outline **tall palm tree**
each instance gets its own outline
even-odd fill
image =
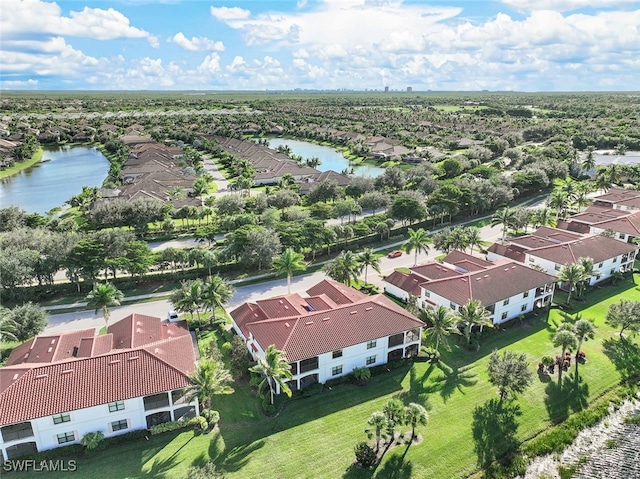
[[[193,313],[197,311],[198,318],[200,318],[200,309],[202,301],[202,281],[198,279],[196,280],[186,281],[182,281],[180,288],[173,290],[170,299],[171,302],[178,311],[183,312],[189,312],[193,320]]]
[[[593,276],[598,276],[599,272],[595,267],[593,259],[589,257],[581,257],[577,259],[577,264],[581,267],[583,274],[584,278],[582,282],[578,283],[577,288],[578,286],[579,294],[581,296],[584,288],[588,286]]]
[[[464,228],[457,226],[452,229],[449,234],[450,238],[450,243],[452,248],[463,251],[469,246],[469,240],[466,227]]]
[[[466,245],[470,247],[470,252],[472,255],[475,247],[479,248],[483,245],[480,229],[476,227],[468,227],[466,228],[467,242],[468,244]]]
[[[341,282],[349,286],[358,279],[359,274],[362,272],[363,267],[357,255],[350,251],[342,251],[338,256],[324,266],[324,270],[326,275],[337,281]]]
[[[569,348],[575,348],[577,345],[577,340],[576,336],[574,332],[571,328],[565,328],[561,329],[559,327],[553,338],[553,345],[556,347],[561,347],[562,351],[560,358],[562,362],[565,357],[566,350]],[[559,377],[558,382],[561,383],[561,377],[563,368],[563,364],[558,364],[558,371]]]
[[[570,303],[571,297],[578,284],[585,280],[585,274],[583,269],[579,264],[573,263],[575,264],[567,264],[563,265],[559,272],[557,277],[559,281],[569,284],[569,290],[567,298],[567,305]]]
[[[365,430],[369,437],[370,438],[375,435],[376,441],[376,452],[379,451],[380,441],[382,436],[382,432],[387,429],[388,423],[386,415],[383,412],[377,411],[372,413],[370,417],[367,421],[367,424],[372,427]]]
[[[588,173],[592,171],[596,168],[596,164],[594,152],[594,147],[590,145],[587,149],[587,153],[584,159],[581,164],[581,168],[583,172]]]
[[[543,207],[537,208],[534,212],[533,217],[534,227],[537,228],[541,226],[553,226],[555,223],[554,218],[552,217],[550,208]]]
[[[513,209],[506,207],[495,212],[491,219],[491,227],[502,224],[502,242],[505,239],[508,228],[512,226],[515,217],[515,213]]]
[[[292,379],[291,366],[287,361],[284,352],[279,350],[272,344],[266,349],[264,357],[259,356],[257,364],[248,369],[262,377],[258,387],[259,394],[263,395],[266,388],[268,388],[270,393],[270,404],[273,404],[275,392],[278,387],[289,397],[291,397],[291,391],[285,379]]]
[[[406,244],[405,248],[408,253],[414,250],[414,267],[417,263],[418,254],[422,252],[428,253],[430,240],[428,231],[421,228],[415,231],[411,228],[408,229],[409,239]]]
[[[470,300],[466,305],[461,306],[457,315],[457,323],[464,326],[464,333],[468,345],[471,341],[471,333],[474,326],[485,327],[483,326],[493,327],[493,324],[490,319],[491,315],[489,311],[485,309],[480,300]]]
[[[564,217],[564,213],[570,202],[570,198],[566,191],[559,190],[554,190],[550,195],[547,203],[549,207],[555,209],[556,213],[556,223],[559,219],[562,213]]]
[[[9,340],[16,341],[17,339],[14,333],[16,332],[17,328],[17,324],[9,315],[9,310],[3,307],[0,307],[0,345],[4,340]],[[0,360],[2,351],[0,348]]]
[[[280,256],[273,261],[274,268],[277,274],[287,273],[287,280],[288,294],[291,294],[291,278],[294,272],[299,271],[305,271],[307,266],[304,260],[304,255],[295,251],[292,247],[287,247]]]
[[[589,339],[593,339],[595,334],[595,327],[592,321],[582,318],[577,320],[574,324],[574,329],[577,340],[576,359],[577,359],[579,353],[583,342]]]
[[[218,394],[231,394],[234,390],[230,385],[233,381],[231,374],[224,366],[222,362],[209,359],[201,359],[198,363],[195,370],[189,378],[190,384],[185,391],[186,399],[190,402],[193,398],[197,397],[201,404],[205,405],[206,409],[211,409],[212,396]]]
[[[415,403],[409,403],[405,408],[405,418],[404,420],[406,424],[411,425],[412,431],[411,439],[412,441],[416,438],[415,430],[418,425],[426,425],[428,418],[428,414],[426,410],[422,405]]]
[[[360,263],[364,268],[364,275],[365,284],[369,283],[368,282],[368,266],[372,267],[377,273],[381,273],[380,264],[380,258],[376,256],[372,249],[366,247],[359,255],[359,259]]]
[[[201,287],[201,293],[200,293],[202,305],[207,309],[209,309],[212,313],[211,323],[216,324],[216,308],[224,308],[224,306],[231,298],[234,292],[234,288],[226,283],[224,279],[217,275],[206,278]]]
[[[87,306],[95,310],[93,314],[97,314],[98,310],[102,310],[103,317],[105,321],[105,327],[108,328],[110,315],[109,306],[119,306],[125,295],[112,284],[107,282],[105,283],[96,284],[91,292],[87,296]]]
[[[429,340],[435,342],[434,350],[438,351],[440,343],[444,345],[446,350],[450,350],[448,343],[447,337],[452,334],[460,334],[456,324],[457,318],[450,308],[443,306],[439,306],[435,308],[427,307],[421,314],[421,319],[429,326],[424,329],[424,337]]]

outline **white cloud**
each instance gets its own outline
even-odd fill
[[[1,84],[1,88],[6,89],[20,89],[36,87],[38,86],[38,80],[30,79],[24,81],[20,80],[4,80]]]
[[[220,41],[214,41],[204,37],[193,37],[190,39],[186,38],[182,32],[179,32],[167,41],[173,42],[185,49],[191,51],[224,51],[224,44]]]
[[[205,74],[214,74],[220,72],[220,57],[216,52],[211,54],[207,55],[203,61],[198,68],[198,72]]]
[[[121,13],[111,8],[106,10],[102,9],[85,7],[80,11],[72,11],[68,17],[63,16],[59,4],[35,0],[2,0],[2,15],[0,19],[0,29],[3,33],[4,38],[13,38],[18,35],[31,34],[42,34],[65,35],[92,38],[100,40],[107,40],[119,38],[147,38],[153,43],[153,38],[148,32],[130,25],[128,18]]]
[[[210,11],[211,15],[217,19],[222,21],[237,20],[245,19],[250,17],[251,13],[249,10],[244,9],[237,7],[215,7],[211,6]]]
[[[637,5],[637,0],[501,0],[502,3],[522,11],[544,10],[569,11],[585,8],[602,8],[626,6],[630,6]]]

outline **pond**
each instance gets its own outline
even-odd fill
[[[270,148],[275,149],[281,145],[288,145],[293,153],[306,159],[316,157],[320,159],[321,163],[316,170],[323,171],[332,170],[339,173],[346,169],[350,170],[353,169],[353,174],[357,176],[363,176],[376,177],[384,173],[384,168],[373,166],[366,164],[352,163],[339,152],[332,148],[308,142],[283,138],[267,138]]]
[[[640,152],[636,151],[628,151],[623,155],[619,155],[612,152],[605,152],[595,151],[594,156],[596,166],[606,166],[611,164],[622,165],[631,165],[640,163]]]
[[[17,206],[30,213],[39,213],[43,214],[55,207],[62,206],[68,200],[81,191],[82,186],[101,186],[108,172],[109,166],[109,161],[97,148],[84,146],[45,147],[41,162],[12,176],[0,180],[0,207]]]

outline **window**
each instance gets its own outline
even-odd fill
[[[332,356],[333,359],[339,358],[343,356],[343,352],[340,348],[340,350],[337,350],[333,351]]]
[[[600,262],[598,266],[600,268],[604,267],[603,266],[603,262]]]
[[[430,298],[430,291],[426,290],[424,290],[424,294],[426,298]]]
[[[311,370],[318,369],[318,358],[317,356],[312,358],[300,361],[300,365],[299,369],[300,373],[304,373]]]
[[[161,393],[153,395],[147,396],[143,398],[144,406],[145,411],[169,406],[169,397],[167,393]]]
[[[457,305],[455,303],[451,302],[450,303],[450,308],[455,311],[456,309],[457,311]]]
[[[618,259],[617,257],[614,257],[612,261],[614,263],[616,263]]]
[[[69,412],[56,415],[52,416],[54,424],[58,424],[71,421]]]
[[[556,271],[560,271],[561,270],[561,266],[558,264],[557,263],[554,267],[555,272]]]
[[[341,365],[332,368],[332,376],[336,376],[337,375],[342,374],[343,368],[343,366]]]
[[[125,409],[125,405],[123,401],[116,401],[118,402],[113,402],[108,404],[109,410],[109,412],[113,412],[120,411]]]
[[[503,312],[501,316],[502,321],[503,320],[507,318],[508,312]]]
[[[523,298],[527,298],[529,295],[529,291],[525,291],[523,294]]]
[[[374,355],[366,358],[366,364],[367,366],[375,363],[376,361],[376,355]]]
[[[615,270],[613,267],[610,271],[610,274],[614,274]]]
[[[506,298],[503,302],[504,307],[505,306],[509,304],[510,300],[508,297],[507,300]]]
[[[75,434],[72,430],[71,432],[62,433],[57,435],[57,438],[58,444],[62,444],[70,442],[75,441]]]
[[[367,349],[371,349],[376,347],[377,346],[377,342],[376,340],[372,340],[367,342]]]
[[[526,303],[525,305],[524,303],[521,307],[521,312],[522,312],[526,311],[527,307]]]
[[[128,421],[125,419],[122,420],[111,422],[111,428],[113,432],[119,431],[121,430],[128,429]]]

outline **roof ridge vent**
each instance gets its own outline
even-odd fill
[[[373,307],[369,307],[365,308],[366,311],[370,311],[373,310]]]
[[[39,374],[35,376],[35,379],[41,379],[46,378],[48,377],[48,373],[41,373],[43,374]]]
[[[73,369],[67,369],[65,370],[64,370],[60,373],[63,374],[68,374],[73,372]]]
[[[352,315],[357,314],[358,311],[356,310],[352,311],[351,310],[349,314]]]
[[[312,325],[313,323],[313,321],[309,321],[305,322],[305,325]]]
[[[139,356],[132,356],[128,358],[128,361],[131,361],[139,359]]]
[[[120,363],[120,360],[118,359],[113,359],[109,361],[109,364],[116,364]]]

